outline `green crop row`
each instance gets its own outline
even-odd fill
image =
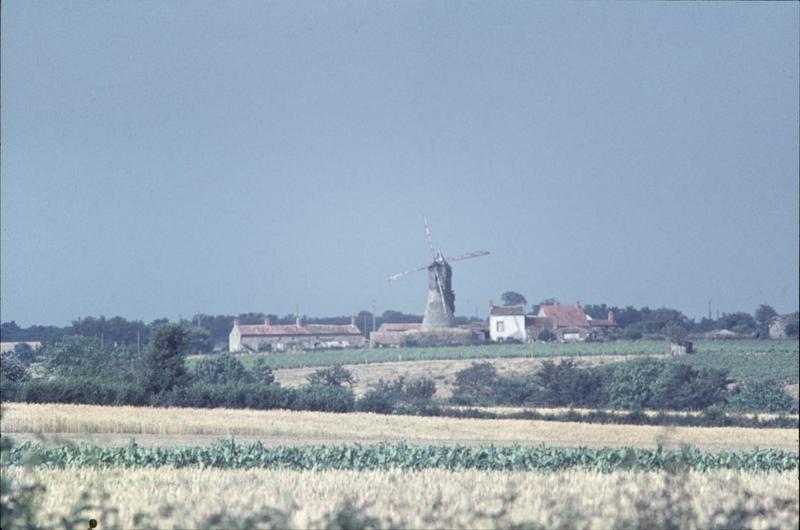
[[[29,464],[49,468],[113,467],[134,468],[150,468],[163,466],[238,469],[257,468],[303,470],[334,470],[439,469],[456,470],[555,471],[569,469],[593,470],[605,473],[621,470],[649,471],[658,470],[698,470],[735,469],[749,471],[784,471],[798,469],[798,454],[776,450],[754,450],[747,452],[706,453],[692,447],[685,447],[679,450],[620,448],[557,448],[543,445],[532,447],[514,445],[509,447],[445,445],[414,446],[403,443],[394,444],[267,448],[259,442],[239,444],[231,439],[204,447],[144,448],[132,442],[127,447],[99,447],[86,444],[49,448],[28,442],[11,448],[5,455],[3,465],[18,465]]]

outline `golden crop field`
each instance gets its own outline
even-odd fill
[[[796,528],[798,523],[798,471],[779,473],[749,473],[737,471],[693,472],[675,475],[662,472],[618,472],[607,474],[583,471],[566,471],[554,473],[421,470],[417,471],[312,471],[188,469],[161,468],[155,469],[102,469],[92,468],[56,470],[14,468],[7,470],[8,477],[17,485],[39,481],[46,489],[41,498],[40,523],[67,515],[83,490],[91,491],[93,500],[102,499],[103,510],[94,506],[83,513],[98,520],[101,528],[146,526],[188,528],[232,527],[257,513],[268,514],[274,527],[324,528],[334,513],[350,503],[360,521],[373,517],[372,526],[411,528],[505,528],[524,523],[550,528],[581,528],[604,529],[624,527],[666,528],[697,528],[743,526],[750,528]],[[251,518],[247,527],[270,527],[269,522]],[[280,512],[262,511],[266,506]]]
[[[472,419],[355,413],[341,414],[303,411],[120,407],[60,404],[11,404],[4,405],[0,431],[22,441],[38,434],[57,434],[71,440],[90,440],[97,444],[110,443],[122,444],[132,437],[149,445],[185,445],[189,443],[204,443],[229,435],[262,440],[266,444],[317,444],[322,443],[398,441],[475,444],[479,443],[535,445],[541,443],[560,446],[615,446],[654,447],[659,440],[667,447],[690,443],[706,450],[738,450],[756,447],[798,451],[799,438],[797,429],[777,429],[726,427],[670,427],[582,423],[509,419]]]

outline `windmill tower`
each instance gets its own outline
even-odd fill
[[[390,281],[427,269],[428,273],[428,288],[427,303],[422,325],[422,330],[428,330],[454,327],[455,295],[452,286],[452,269],[449,262],[484,256],[490,253],[486,251],[476,251],[454,257],[445,257],[441,251],[435,251],[432,242],[430,231],[425,218],[425,227],[429,249],[433,259],[432,264],[389,276]]]

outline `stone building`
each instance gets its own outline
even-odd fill
[[[798,323],[800,320],[798,313],[791,314],[774,316],[769,322],[769,329],[768,333],[770,339],[780,339],[797,338],[798,334]]]
[[[491,305],[490,309],[489,324],[490,339],[494,342],[502,342],[511,341],[526,342],[529,338],[527,333],[526,324],[526,317],[523,305],[505,306],[497,306]]]
[[[422,328],[422,323],[385,323],[380,326],[378,330],[370,333],[370,347],[374,348],[379,347],[400,347],[404,345],[405,334],[410,331],[418,330]]]
[[[243,352],[303,350],[342,348],[360,348],[366,346],[366,340],[357,326],[354,317],[349,325],[304,324],[299,317],[293,325],[275,325],[270,323],[269,319],[265,320],[263,325],[241,325],[238,319],[234,320],[233,328],[229,335],[229,352]]]
[[[579,302],[574,305],[556,304],[541,304],[536,315],[525,315],[523,306],[491,306],[490,315],[490,332],[491,340],[495,342],[513,341],[528,342],[535,341],[542,331],[547,330],[553,334],[556,340],[561,342],[582,341],[589,339],[603,339],[609,331],[617,326],[613,312],[609,311],[607,319],[593,319],[585,314]]]

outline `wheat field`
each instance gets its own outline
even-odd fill
[[[184,469],[165,468],[132,470],[104,469],[55,470],[12,468],[5,471],[16,485],[38,481],[47,488],[42,495],[42,519],[46,521],[65,515],[85,489],[104,508],[90,508],[84,515],[98,519],[101,528],[129,528],[149,523],[158,527],[196,528],[233,525],[230,520],[210,517],[222,513],[240,519],[269,506],[281,511],[287,519],[274,519],[278,527],[323,528],[331,513],[350,503],[362,517],[376,517],[378,527],[425,528],[506,528],[523,522],[547,528],[582,528],[655,527],[706,528],[716,524],[754,528],[796,528],[798,523],[798,471],[766,474],[725,471],[673,475],[661,472],[601,474],[583,471],[566,471],[557,473],[450,471],[319,471]],[[754,515],[753,519],[741,519],[742,513]]]
[[[755,447],[797,451],[799,440],[797,429],[764,429],[729,427],[670,427],[501,419],[472,419],[351,413],[341,414],[305,411],[128,407],[58,404],[4,404],[0,431],[23,441],[35,435],[63,435],[70,440],[87,440],[97,444],[112,443],[122,444],[132,437],[149,445],[186,445],[188,440],[203,443],[229,435],[261,440],[270,445],[286,444],[359,442],[368,443],[405,440],[411,442],[522,444],[531,445],[542,443],[559,446],[619,446],[652,447],[661,442],[667,447],[688,443],[707,450],[737,450]]]

